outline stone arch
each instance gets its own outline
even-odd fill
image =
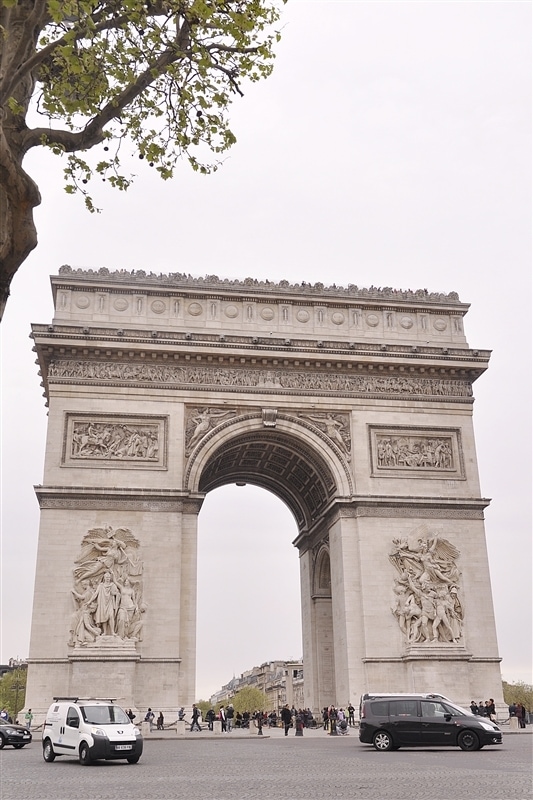
[[[340,495],[350,495],[353,491],[352,481],[346,464],[334,444],[328,447],[320,431],[313,431],[299,419],[286,415],[277,416],[275,427],[266,429],[258,413],[235,417],[219,425],[203,438],[191,454],[186,473],[185,488],[191,492],[204,494],[213,489],[228,483],[250,483],[271,491],[283,500],[293,513],[301,533],[310,529],[322,518],[331,503]]]

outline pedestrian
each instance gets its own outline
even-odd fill
[[[479,712],[477,703],[473,700],[472,699],[470,706],[471,713],[474,715],[478,715]]]
[[[516,706],[514,702],[511,702],[508,709],[510,718],[511,717],[515,717],[516,715]]]
[[[132,711],[132,709],[130,708],[127,713],[127,715],[130,719],[132,723],[136,716]]]
[[[233,727],[234,712],[234,708],[231,704],[227,706],[226,711],[226,717],[227,731],[230,732],[232,731]]]
[[[145,721],[149,723],[149,729],[151,733],[153,729],[153,723],[155,715],[154,714],[151,708],[149,707],[146,713],[145,717]]]
[[[355,725],[354,714],[355,710],[352,704],[350,703],[347,708],[348,714],[348,723],[350,727],[354,727]]]
[[[192,710],[192,720],[190,730],[192,733],[196,727],[198,731],[202,730],[200,725],[201,715],[200,709],[193,703]]]
[[[223,705],[219,708],[218,718],[221,722],[222,728],[222,732],[225,732],[227,729],[226,713]]]
[[[32,713],[32,709],[30,708],[29,708],[25,715],[25,723],[27,728],[29,729],[31,728],[31,724],[34,716]]]
[[[157,730],[164,730],[164,717],[162,712],[160,710],[157,720]]]
[[[515,707],[515,715],[517,719],[520,728],[526,728],[525,719],[525,708],[518,702]]]
[[[208,730],[213,731],[213,723],[216,717],[216,716],[215,712],[213,708],[211,708],[207,711],[206,716],[206,720],[208,724]]]
[[[495,722],[496,720],[496,713],[495,702],[493,698],[490,698],[487,707],[488,715],[491,721]]]
[[[281,719],[284,726],[284,735],[287,736],[292,723],[292,716],[291,711],[287,703],[283,707],[281,711]]]

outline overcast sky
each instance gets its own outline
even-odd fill
[[[138,180],[126,195],[99,184],[95,201],[105,209],[98,217],[85,212],[82,201],[67,196],[62,189],[62,161],[43,152],[31,152],[24,165],[40,185],[43,203],[36,213],[40,244],[16,276],[2,326],[2,523],[3,623],[1,660],[28,655],[39,511],[32,485],[42,482],[47,414],[29,337],[30,323],[50,323],[53,314],[49,278],[65,262],[75,267],[187,272],[241,278],[248,277],[458,292],[461,300],[472,304],[464,324],[469,345],[493,350],[490,368],[474,385],[474,415],[482,495],[493,499],[486,513],[486,529],[503,678],[531,682],[531,2],[367,2],[290,0],[283,14],[284,29],[274,73],[268,81],[248,87],[231,114],[238,141],[221,170],[209,178],[193,174],[184,162],[171,182],[162,183],[143,161],[130,160]],[[301,657],[299,579],[295,522],[280,500],[258,489],[229,486],[209,494],[200,515],[197,697],[206,697],[235,675],[267,660]]]

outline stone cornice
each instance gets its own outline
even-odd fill
[[[39,486],[34,486],[40,509],[88,509],[123,510],[176,512],[198,514],[203,502],[203,496],[194,496],[178,490],[152,489],[143,488],[139,489],[99,487],[55,486]]]
[[[189,295],[195,290],[205,295],[216,296],[239,293],[252,297],[256,295],[268,295],[270,300],[275,296],[295,298],[307,297],[309,301],[317,300],[326,303],[337,298],[345,302],[350,299],[381,302],[391,306],[396,304],[437,305],[452,307],[459,313],[466,313],[469,305],[461,302],[456,292],[443,293],[439,292],[430,292],[426,289],[412,290],[400,290],[389,287],[374,287],[364,288],[353,285],[346,287],[333,285],[327,286],[320,282],[313,284],[305,282],[294,284],[284,281],[277,282],[247,278],[243,280],[222,279],[215,275],[196,277],[183,273],[157,274],[143,270],[121,271],[111,271],[106,268],[84,270],[64,265],[59,270],[59,275],[51,278],[54,291],[61,286],[69,288],[79,284],[89,289],[91,284],[97,288],[102,285],[127,286],[135,291],[140,291],[153,289],[168,293],[182,289]]]

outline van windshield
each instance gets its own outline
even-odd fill
[[[128,725],[132,722],[120,706],[106,705],[85,705],[80,708],[84,721],[89,724],[102,725],[118,724],[123,725]]]

